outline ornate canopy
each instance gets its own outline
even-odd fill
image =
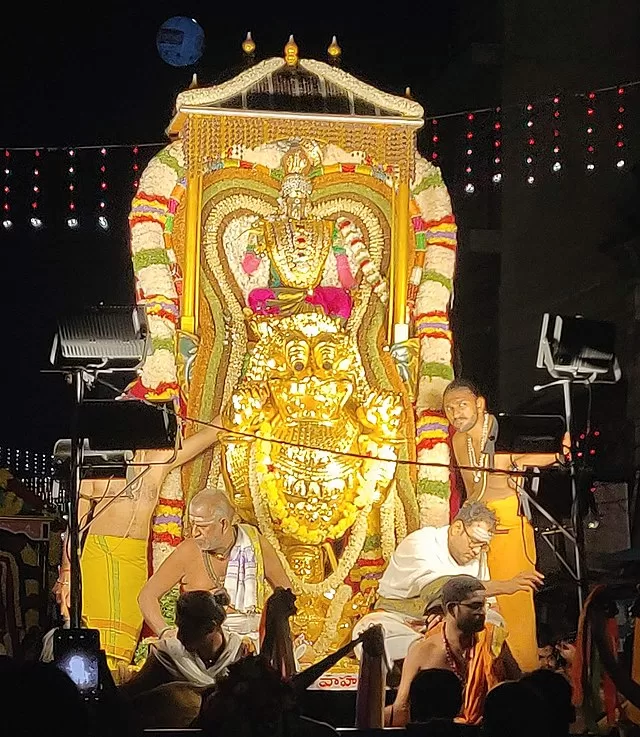
[[[377,162],[393,166],[403,175],[411,171],[415,153],[415,133],[423,124],[423,108],[415,101],[383,92],[328,64],[315,60],[283,58],[273,58],[260,62],[227,82],[212,87],[190,89],[179,94],[176,103],[176,113],[168,128],[169,135],[185,139],[188,170],[194,170],[214,159],[242,139],[250,149],[277,139],[316,138],[350,151],[364,150]]]

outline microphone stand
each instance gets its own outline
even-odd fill
[[[70,482],[68,500],[68,525],[70,573],[70,628],[79,630],[82,620],[82,587],[80,563],[79,503],[84,446],[84,440],[80,435],[80,407],[84,398],[85,382],[90,381],[90,376],[82,369],[78,369],[66,375],[67,382],[72,385],[74,392],[74,403],[71,420],[71,435]]]

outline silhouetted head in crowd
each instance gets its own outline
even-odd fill
[[[21,737],[51,734],[56,725],[64,730],[65,737],[86,737],[89,730],[89,722],[87,708],[76,686],[66,674],[53,664],[35,662],[37,663],[12,664],[4,663],[0,669],[0,692],[3,705],[1,717],[2,721],[3,733],[15,737]]]
[[[202,659],[206,661],[213,657],[224,644],[224,637],[222,631],[222,625],[226,617],[225,607],[229,604],[228,594],[224,591],[213,593],[206,591],[190,591],[181,594],[176,603],[176,615],[177,637],[189,652],[197,653]]]
[[[540,669],[524,676],[519,683],[529,688],[543,700],[548,724],[545,733],[552,737],[561,737],[569,734],[569,728],[576,718],[576,712],[572,702],[572,692],[571,685],[562,674],[545,669]]]
[[[451,671],[443,669],[426,669],[418,672],[410,685],[410,714],[412,722],[426,722],[431,719],[448,719],[453,720],[461,711],[463,700],[462,684],[457,676]]]
[[[292,689],[270,665],[261,656],[249,656],[229,666],[228,674],[219,680],[215,691],[204,701],[198,723],[205,733],[219,737],[276,737],[287,731],[286,725],[288,718],[296,715],[295,701]]]
[[[546,734],[545,729],[544,707],[541,698],[529,688],[520,682],[504,682],[490,690],[485,700],[482,730],[487,737],[540,737]]]

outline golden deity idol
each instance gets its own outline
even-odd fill
[[[257,317],[252,324],[259,338],[249,358],[244,379],[234,393],[225,415],[229,428],[237,431],[226,436],[226,474],[238,508],[253,517],[274,547],[285,557],[283,561],[298,593],[308,596],[308,606],[303,606],[304,634],[320,629],[306,620],[323,621],[329,598],[343,582],[361,552],[370,518],[384,501],[395,472],[396,447],[402,423],[402,404],[400,396],[370,389],[359,362],[357,348],[338,320],[314,311],[280,318]]]

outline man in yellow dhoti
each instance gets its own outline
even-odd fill
[[[84,538],[81,557],[83,619],[88,627],[100,630],[101,646],[105,651],[110,669],[116,670],[119,664],[128,665],[132,661],[144,621],[137,602],[138,595],[148,579],[148,556],[150,525],[161,487],[168,473],[197,456],[217,440],[219,430],[211,425],[184,440],[182,449],[176,454],[170,450],[139,451],[128,470],[126,479],[82,481],[80,490],[79,517],[81,534]],[[54,589],[63,617],[68,618],[70,573],[69,560],[65,545],[58,580]],[[220,425],[220,420],[214,420],[213,424]]]
[[[443,400],[445,415],[456,431],[453,437],[453,447],[457,463],[460,467],[468,499],[482,501],[495,513],[498,524],[487,553],[490,579],[509,579],[520,574],[534,575],[540,583],[543,577],[535,570],[536,554],[533,527],[522,511],[519,490],[520,477],[508,474],[529,466],[544,467],[559,461],[559,457],[552,454],[534,454],[518,455],[492,452],[490,438],[496,436],[496,419],[487,412],[485,399],[469,381],[453,380],[445,391]],[[523,672],[538,669],[538,651],[533,590],[523,590],[508,596],[498,596],[498,606],[506,624],[510,648]]]

